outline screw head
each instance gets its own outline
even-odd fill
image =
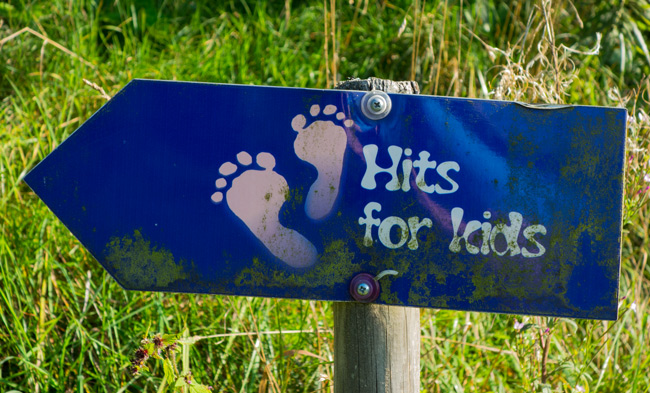
[[[369,99],[368,104],[370,110],[376,113],[380,113],[384,110],[386,106],[386,102],[384,98],[381,96],[374,96]]]
[[[369,120],[379,120],[384,118],[391,112],[392,104],[390,96],[384,92],[378,91],[370,91],[363,96],[360,105],[362,112]]]
[[[379,296],[380,290],[380,286],[373,276],[367,273],[360,273],[353,278],[349,286],[349,292],[354,300],[365,303],[373,302]]]
[[[364,296],[368,295],[371,289],[369,285],[367,283],[363,282],[357,285],[356,291],[358,295]]]

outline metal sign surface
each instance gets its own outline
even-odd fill
[[[622,109],[577,106],[551,110],[535,109],[511,102],[391,94],[392,111],[382,120],[369,120],[359,109],[365,92],[133,80],[26,176],[25,180],[101,264],[126,289],[296,298],[343,301],[352,299],[347,287],[355,275],[393,269],[399,274],[382,278],[378,303],[452,309],[604,319],[616,319],[620,254],[622,191],[626,111]]]

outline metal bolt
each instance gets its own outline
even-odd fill
[[[356,291],[360,296],[364,296],[368,295],[371,289],[369,285],[367,283],[361,282],[363,283],[358,284],[356,290]]]
[[[373,276],[367,273],[358,273],[351,281],[349,285],[349,294],[357,301],[365,303],[369,303],[376,300],[380,292],[380,287],[377,281],[373,277]]]
[[[390,113],[392,106],[392,102],[390,96],[384,92],[378,91],[370,91],[363,96],[360,105],[362,112],[369,120],[379,120],[385,118]]]

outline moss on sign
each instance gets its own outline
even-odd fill
[[[114,270],[114,277],[121,285],[128,289],[162,289],[179,280],[187,279],[188,275],[186,267],[187,263],[183,260],[177,262],[171,252],[164,248],[153,246],[149,240],[144,239],[140,231],[134,230],[133,236],[113,237],[106,247],[105,252],[107,262]]]

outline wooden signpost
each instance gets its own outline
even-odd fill
[[[537,107],[510,102],[387,93],[377,88],[391,84],[378,80],[353,83],[377,84],[373,91],[325,90],[133,80],[27,175],[26,182],[124,289],[309,299],[348,302],[335,305],[336,386],[341,391],[415,391],[419,389],[418,307],[614,320],[617,316],[626,110],[583,106]],[[367,307],[364,303],[402,307]]]
[[[420,309],[415,307],[401,307],[359,302],[335,302],[333,306],[334,314],[334,376],[335,392],[363,393],[361,392],[415,393],[420,391]],[[366,80],[349,80],[338,85],[336,89],[363,91],[379,91],[396,94],[419,94],[419,87],[416,82],[396,82],[374,78]]]

